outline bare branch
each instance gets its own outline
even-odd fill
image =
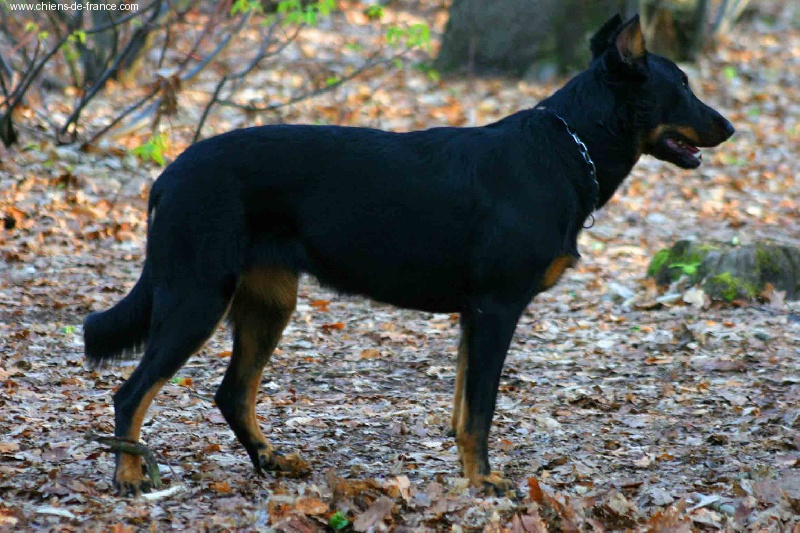
[[[202,61],[186,74],[181,77],[182,81],[187,81],[191,79],[206,67],[220,52],[226,48],[233,38],[235,36],[239,33],[250,19],[252,12],[248,12],[231,32],[227,34],[209,55],[205,57]]]
[[[156,96],[158,91],[156,87],[153,87],[149,93],[127,108],[110,122],[109,124],[94,134],[89,140],[84,143],[86,145],[93,145],[98,139],[104,135],[129,115]]]
[[[210,101],[204,110],[194,134],[192,141],[193,144],[198,141],[202,131],[205,122],[214,103],[218,101],[217,98],[224,85],[228,80],[228,78],[224,76],[218,83],[212,96]]]
[[[83,94],[78,104],[65,122],[61,129],[60,134],[66,134],[71,125],[75,123],[83,110],[88,103],[102,88],[124,60],[132,49],[136,42],[135,38],[137,34],[148,31],[148,27],[155,21],[159,14],[159,10],[155,9],[149,20],[142,26],[136,29],[125,48],[117,57],[112,65],[108,68],[104,72],[97,81],[87,92]],[[155,0],[154,4],[160,5],[163,0]]]
[[[141,10],[131,12],[131,13],[111,22],[103,25],[85,30],[84,33],[89,34],[93,34],[102,32],[116,28],[135,18],[142,16],[152,9],[160,5],[163,0],[155,0]]]
[[[390,63],[404,56],[412,50],[406,49],[390,57],[378,60],[374,60],[377,54],[373,54],[366,63],[348,75],[341,78],[334,82],[314,90],[298,94],[286,101],[264,106],[245,105],[228,99],[217,101],[220,105],[239,109],[251,113],[271,112],[307,99],[313,98],[333,90],[337,88],[341,85],[378,66]]]

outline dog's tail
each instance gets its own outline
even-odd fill
[[[136,355],[146,344],[149,334],[153,300],[152,267],[150,258],[146,257],[140,277],[130,292],[112,308],[106,311],[90,313],[86,318],[83,327],[85,354],[90,366],[99,366],[111,361],[129,358]],[[155,186],[151,190],[148,206],[148,244],[159,195]]]
[[[106,311],[90,313],[84,321],[83,330],[86,357],[91,366],[98,366],[109,361],[123,359],[135,355],[146,343],[149,331],[153,296],[153,291],[151,286],[149,261],[146,260],[140,278],[130,292],[112,308]]]

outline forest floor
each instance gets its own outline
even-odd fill
[[[278,449],[299,452],[314,468],[306,479],[258,477],[212,400],[230,354],[229,334],[222,330],[166,385],[147,415],[142,438],[156,455],[167,492],[152,500],[119,498],[112,491],[113,458],[102,445],[85,439],[86,433],[113,435],[113,395],[136,362],[90,371],[84,364],[81,323],[88,311],[108,308],[123,296],[137,278],[143,261],[146,191],[160,170],[126,155],[84,153],[26,133],[20,149],[5,152],[0,163],[0,210],[6,222],[0,239],[0,530],[246,530],[317,531],[344,519],[357,531],[399,528],[458,531],[633,530],[667,531],[724,530],[798,531],[800,520],[800,306],[774,293],[759,302],[712,302],[681,286],[659,291],[644,276],[652,254],[682,238],[748,243],[765,239],[800,246],[800,185],[795,178],[800,149],[800,10],[787,8],[780,16],[751,19],[688,71],[696,92],[736,124],[734,139],[705,154],[701,169],[683,172],[646,156],[579,243],[583,261],[550,291],[537,297],[521,320],[506,363],[490,444],[492,464],[519,487],[519,498],[488,498],[467,487],[458,471],[455,441],[446,434],[451,409],[458,317],[402,310],[329,291],[304,278],[297,311],[264,377],[258,407],[259,422]],[[558,86],[505,80],[435,80],[416,69],[385,70],[285,111],[281,121],[365,125],[397,130],[443,125],[481,125],[535,103]],[[347,12],[309,35],[310,42],[327,32],[360,32],[368,23]],[[217,114],[208,134],[255,123],[253,118],[231,111]],[[179,113],[172,126],[178,139],[172,157],[189,141]],[[205,96],[201,80],[181,106]],[[442,10],[412,15],[432,18],[441,32]],[[292,76],[290,64],[269,76]],[[118,87],[102,98],[112,107]],[[185,112],[187,126],[197,113]]]

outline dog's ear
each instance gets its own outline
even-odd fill
[[[614,44],[619,54],[625,63],[632,64],[644,58],[647,52],[644,37],[641,26],[639,15],[637,14],[620,29],[614,40]]]
[[[639,17],[637,14],[619,29],[613,38],[608,56],[609,67],[613,71],[627,75],[640,80],[646,79],[648,75],[647,56],[647,51]]]
[[[613,37],[623,23],[621,15],[617,13],[604,23],[600,28],[593,36],[590,41],[590,50],[592,54],[592,60],[596,59],[606,51],[610,45],[612,37]]]

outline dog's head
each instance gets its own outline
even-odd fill
[[[600,66],[612,84],[625,94],[626,100],[632,103],[634,127],[640,139],[641,152],[650,154],[657,158],[687,169],[696,168],[701,164],[699,147],[715,147],[728,139],[734,132],[734,126],[719,113],[698,99],[692,92],[686,74],[672,61],[647,51],[638,15],[625,22],[617,15],[607,21],[593,37],[590,46],[594,63]]]

